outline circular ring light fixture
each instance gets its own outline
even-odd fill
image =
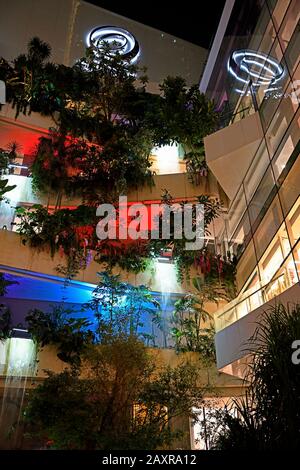
[[[283,66],[275,59],[261,52],[257,52],[252,50],[237,50],[232,53],[228,61],[227,67],[229,72],[241,83],[248,84],[252,81],[252,87],[267,86],[267,92],[275,88],[269,88],[272,86],[283,78],[285,71]],[[237,91],[243,93],[242,89]]]
[[[94,29],[88,34],[86,42],[89,48],[93,43],[96,47],[101,48],[101,42],[105,42],[108,43],[113,53],[119,53],[123,58],[129,60],[131,64],[137,61],[140,51],[139,43],[133,35],[125,29],[114,26],[102,26]]]

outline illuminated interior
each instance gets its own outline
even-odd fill
[[[173,143],[175,144],[167,145],[163,146],[154,148],[151,153],[152,161],[152,169],[158,174],[172,174],[181,173],[186,171],[184,162],[182,159],[182,150],[180,145]]]

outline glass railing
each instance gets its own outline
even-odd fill
[[[220,309],[214,314],[216,332],[220,331],[234,323],[257,308],[271,300],[292,286],[294,283],[285,271],[278,276],[266,284],[261,283],[248,290]]]

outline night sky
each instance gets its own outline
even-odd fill
[[[111,0],[88,0],[88,2],[96,5],[142,23],[191,42],[206,48],[210,48],[214,37],[225,2],[225,0],[210,0],[197,2],[189,0],[183,0],[180,2],[167,2],[150,0],[141,5],[125,0],[119,4]]]

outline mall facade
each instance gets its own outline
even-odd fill
[[[227,0],[210,52],[200,47],[82,1],[73,0],[48,2],[12,0],[1,5],[0,34],[0,53],[9,60],[22,53],[31,36],[38,36],[52,45],[54,62],[71,65],[82,56],[92,34],[128,35],[140,65],[148,64],[149,91],[158,92],[158,84],[166,75],[182,75],[189,85],[199,82],[200,90],[214,100],[222,117],[219,130],[205,138],[205,150],[209,173],[199,179],[196,186],[190,179],[178,145],[153,150],[154,187],[137,189],[128,194],[128,201],[141,201],[145,204],[161,201],[161,188],[166,188],[175,199],[193,200],[201,193],[224,201],[223,215],[211,226],[211,234],[206,241],[220,256],[235,256],[237,260],[237,296],[231,303],[207,306],[215,320],[217,365],[210,373],[221,405],[230,397],[241,395],[244,390],[243,379],[249,359],[244,346],[254,330],[255,323],[266,308],[276,302],[297,302],[300,298],[300,190],[299,130],[300,116],[300,48],[300,0]],[[55,207],[55,195],[49,199],[33,192],[28,170],[31,151],[40,136],[47,136],[52,123],[50,119],[35,113],[15,119],[15,111],[5,104],[0,111],[0,147],[4,148],[10,141],[17,141],[22,148],[8,182],[17,186],[9,194],[10,204],[0,206],[0,270],[17,283],[10,286],[4,300],[13,313],[15,325],[21,322],[25,313],[33,307],[43,309],[61,301],[64,278],[57,273],[56,267],[61,261],[58,255],[53,258],[46,252],[34,252],[23,243],[11,224],[16,222],[15,206],[28,208],[37,203]],[[136,274],[122,272],[122,278],[135,285],[148,284],[162,305],[167,319],[176,300],[192,289],[189,284],[178,281],[173,263],[165,259],[159,259],[154,270]],[[93,262],[69,284],[66,305],[79,306],[88,301],[97,281],[98,263]],[[40,365],[34,376],[37,383],[45,378],[44,368],[59,372],[65,366],[46,348],[39,356]],[[0,344],[0,390],[5,388],[5,370],[9,369],[11,361],[20,359],[21,350],[10,353],[6,347]],[[166,361],[173,364],[178,360],[173,350],[165,348],[165,339],[156,331],[159,346]],[[199,446],[195,439],[195,429],[186,422],[187,436],[184,448]],[[79,201],[65,197],[61,207],[77,206]]]
[[[300,272],[300,184],[299,138],[300,134],[300,47],[299,23],[300,15],[300,0],[252,2],[261,6],[254,29],[246,37],[236,31],[234,36],[230,36],[229,28],[238,28],[241,23],[229,21],[220,49],[214,56],[215,66],[209,69],[209,80],[201,83],[202,90],[215,99],[221,109],[225,109],[224,128],[205,138],[206,160],[212,172],[230,200],[223,226],[216,238],[217,249],[223,254],[229,251],[237,257],[237,279],[238,297],[215,313],[217,363],[218,369],[242,378],[248,358],[245,349],[245,342],[253,333],[262,312],[275,303],[299,302],[300,296],[299,276]],[[226,7],[232,7],[231,18],[239,18],[238,4],[227,2]]]

